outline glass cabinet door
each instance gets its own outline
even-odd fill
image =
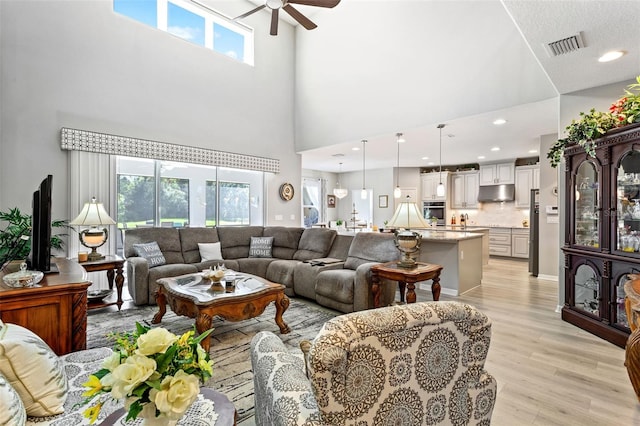
[[[575,186],[575,212],[574,210],[575,223],[574,236],[576,245],[598,248],[600,243],[599,226],[599,184],[598,175],[595,165],[591,162],[585,160],[578,168],[574,184]]]
[[[640,251],[640,151],[632,150],[622,157],[617,173],[616,183],[617,207],[616,223],[617,229],[617,240],[615,243],[615,249],[623,252],[632,253]]]
[[[600,309],[599,305],[600,297],[600,283],[596,273],[592,267],[583,264],[577,268],[574,280],[575,307],[587,312],[596,316],[600,316]]]

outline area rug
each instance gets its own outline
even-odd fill
[[[270,331],[278,335],[291,350],[301,354],[299,342],[305,339],[310,340],[315,337],[324,323],[337,314],[310,303],[292,299],[290,305],[282,317],[292,330],[289,334],[281,335],[275,321],[275,308],[270,304],[263,314],[256,318],[238,322],[223,321],[217,317],[214,321],[214,329],[211,339],[210,355],[214,362],[214,375],[205,385],[226,395],[235,405],[240,423],[252,417],[254,412],[253,378],[250,359],[250,342],[253,336],[260,331]],[[107,338],[107,334],[114,331],[134,331],[136,322],[150,326],[161,326],[176,334],[182,333],[192,328],[194,323],[193,319],[175,315],[168,307],[160,325],[151,324],[153,317],[158,310],[157,306],[131,307],[120,311],[90,311],[88,315],[87,328],[87,348],[112,347],[114,342]]]

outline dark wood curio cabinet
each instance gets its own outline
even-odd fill
[[[640,273],[640,125],[635,124],[611,131],[596,141],[596,157],[589,157],[580,146],[570,146],[565,150],[566,178],[566,226],[564,247],[565,303],[562,312],[562,319],[624,348],[630,331],[624,309],[624,284],[628,279],[628,274]]]

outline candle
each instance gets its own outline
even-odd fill
[[[80,262],[84,262],[88,261],[88,252],[84,251],[80,251],[79,253],[78,251],[78,261]]]

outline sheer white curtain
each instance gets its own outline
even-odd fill
[[[106,210],[112,218],[116,220],[115,196],[116,192],[115,183],[115,166],[110,155],[80,151],[69,151],[69,162],[68,203],[69,220],[73,219],[78,215],[84,204],[91,201],[92,197],[103,204]],[[116,254],[116,241],[120,236],[120,232],[115,225],[107,226],[109,233],[109,238],[106,244],[96,250],[103,254]],[[71,258],[77,257],[78,250],[88,250],[79,243],[77,226],[69,231],[67,250],[67,256]],[[88,275],[93,284],[92,288],[107,288],[106,272],[95,272]]]

